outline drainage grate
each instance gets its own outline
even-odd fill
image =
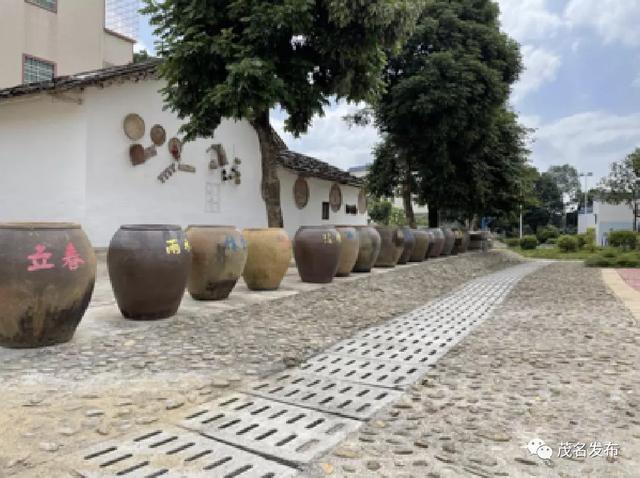
[[[235,445],[251,451],[290,462],[308,462],[324,451],[334,446],[348,434],[359,426],[360,422],[262,398],[238,393],[205,404],[203,409],[187,416],[180,424],[186,428],[197,431],[211,438]]]
[[[70,457],[65,457],[64,463],[85,478],[111,477],[138,478],[166,478],[191,477],[230,478],[285,478],[295,476],[297,470],[225,444],[214,441],[197,434],[174,427],[164,426],[139,432],[135,435],[103,443]]]
[[[365,420],[372,416],[375,412],[387,404],[401,397],[401,392],[392,390],[325,378],[306,375],[293,371],[284,373],[270,380],[256,383],[246,388],[247,393],[326,412],[332,413],[356,419]]]
[[[410,365],[413,364],[424,364],[432,362],[434,357],[439,351],[439,340],[426,340],[417,344],[406,344],[394,342],[385,343],[366,340],[346,340],[338,343],[325,352],[332,354],[344,355],[366,359],[370,359],[387,361]]]
[[[319,375],[338,380],[343,380],[376,386],[395,388],[405,388],[426,372],[425,367],[412,364],[389,363],[384,361],[331,354],[322,354],[308,360],[299,367],[305,374]]]

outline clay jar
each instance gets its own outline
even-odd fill
[[[170,317],[176,313],[183,297],[191,265],[191,248],[182,229],[176,225],[123,225],[115,234],[110,243],[107,256],[108,271],[113,291],[122,315],[129,319],[150,320]]]
[[[420,229],[427,234],[428,238],[428,243],[426,252],[425,257],[424,259],[427,260],[430,256],[431,258],[430,254],[432,250],[435,245],[435,237],[433,233],[427,229],[426,228],[424,229]]]
[[[352,226],[334,226],[340,235],[340,250],[338,267],[336,275],[342,277],[349,276],[357,260],[359,253],[359,238],[356,229]]]
[[[13,348],[25,348],[45,346],[67,342],[71,339],[89,304],[95,283],[96,271],[96,258],[89,240],[79,225],[68,223],[0,223],[0,345]]]
[[[297,269],[303,282],[316,283],[328,283],[332,281],[338,269],[341,245],[341,237],[335,228],[328,226],[302,226],[297,230],[294,240],[294,253]]]
[[[466,230],[462,230],[463,237],[459,250],[460,253],[464,253],[467,252],[469,246],[470,240],[470,236],[468,231]]]
[[[287,271],[291,258],[291,242],[286,232],[281,228],[265,228],[261,229],[244,229],[242,233],[247,245],[247,258],[244,270],[242,274],[248,288],[252,290],[274,290],[279,287]]]
[[[430,228],[429,231],[434,235],[434,241],[428,253],[430,257],[439,257],[442,253],[445,243],[445,239],[444,232],[439,228]]]
[[[441,228],[445,236],[445,241],[444,246],[442,251],[442,255],[447,256],[451,255],[453,251],[455,244],[455,235],[453,231],[449,228]]]
[[[357,259],[352,272],[366,273],[370,272],[376,261],[380,252],[381,240],[380,235],[374,227],[370,226],[356,226],[355,228],[357,232],[359,241],[359,250]]]
[[[217,226],[194,225],[187,227],[186,236],[191,246],[192,264],[187,286],[190,294],[195,300],[220,300],[228,297],[242,273],[247,259],[247,247],[244,238],[239,230],[232,226]]]
[[[415,246],[415,239],[413,231],[409,226],[404,226],[400,228],[404,237],[404,248],[402,253],[397,263],[398,264],[406,264],[409,260],[412,254],[413,250]]]
[[[402,232],[398,227],[390,226],[375,226],[381,238],[381,246],[380,251],[374,267],[395,267],[400,257],[404,251],[404,236]]]
[[[411,255],[409,260],[412,262],[421,262],[425,260],[426,255],[429,244],[429,235],[426,231],[412,230],[415,240],[415,244]]]

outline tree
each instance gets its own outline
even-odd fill
[[[565,197],[568,197],[570,201],[580,190],[580,183],[578,173],[575,167],[568,164],[566,164],[559,166],[550,166],[546,173],[554,180],[562,196],[562,201],[563,205],[562,210],[562,226],[564,230],[567,226],[566,207]]]
[[[518,141],[522,138],[515,116],[505,106],[512,85],[517,79],[522,68],[518,45],[500,31],[497,5],[492,0],[429,0],[419,20],[415,32],[398,55],[392,56],[386,69],[384,80],[389,85],[387,91],[373,107],[376,124],[383,133],[386,146],[377,148],[371,183],[377,185],[375,193],[401,186],[410,178],[419,199],[429,204],[431,225],[436,225],[439,210],[444,209],[469,213],[476,211],[493,199],[488,193],[498,193],[497,184],[512,186],[513,176],[522,165],[521,157],[506,167],[500,162],[509,157],[504,154],[493,154],[492,149],[499,141],[506,152],[506,139]],[[381,177],[377,172],[392,171],[396,173]],[[508,147],[521,152],[520,143]],[[394,150],[396,155],[382,154],[390,149]],[[513,191],[510,187],[508,196],[513,200]],[[503,168],[509,174],[502,177]]]
[[[133,63],[140,63],[148,60],[152,58],[154,58],[145,50],[141,50],[141,51],[133,53]]]
[[[615,204],[627,204],[633,211],[634,216],[633,227],[634,232],[638,230],[637,219],[639,210],[640,192],[640,148],[636,148],[635,151],[628,155],[624,160],[612,163],[610,169],[609,175],[603,179],[598,189],[597,196],[607,202]]]
[[[383,89],[382,71],[387,61],[386,53],[396,50],[412,29],[421,7],[421,0],[256,0],[147,0],[143,13],[151,15],[151,22],[162,44],[160,55],[164,60],[158,71],[167,83],[162,91],[169,106],[180,118],[188,121],[182,129],[186,141],[211,135],[224,117],[249,119],[258,134],[262,159],[262,195],[266,205],[269,225],[277,227],[283,224],[280,204],[280,186],[276,169],[279,146],[270,125],[269,111],[278,104],[289,115],[284,126],[296,136],[306,131],[314,115],[321,114],[332,98],[372,102]]]

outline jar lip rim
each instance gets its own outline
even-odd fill
[[[236,229],[236,227],[232,225],[217,225],[197,224],[191,224],[186,227],[188,228],[201,228],[220,229]]]
[[[266,227],[264,228],[244,228],[243,231],[267,231],[271,230],[280,231],[284,231],[284,228],[276,227]]]
[[[81,229],[80,224],[71,222],[8,222],[6,223],[0,223],[0,229],[19,230],[54,230],[77,229]]]
[[[335,229],[336,226],[330,225],[304,225],[299,227],[299,230],[304,229]]]
[[[181,226],[177,225],[169,224],[127,224],[120,226],[121,231],[122,230],[151,231],[177,231],[182,230]]]

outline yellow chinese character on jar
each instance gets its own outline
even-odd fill
[[[167,247],[166,248],[166,253],[169,254],[181,254],[181,249],[177,239],[169,239],[171,240],[166,240]]]
[[[191,247],[190,243],[186,238],[184,241],[184,249],[187,251],[191,251]]]

